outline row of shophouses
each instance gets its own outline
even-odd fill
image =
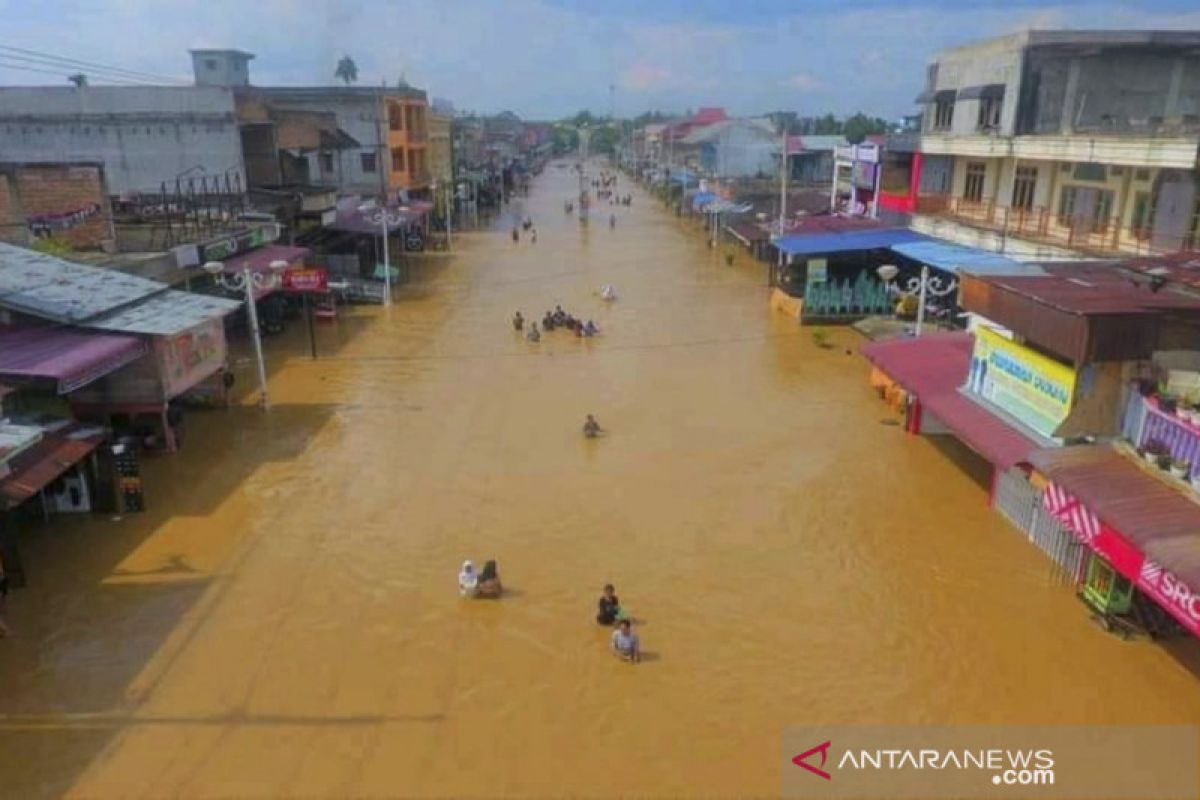
[[[870,383],[899,414],[912,435],[957,438],[989,478],[988,502],[1047,556],[1053,577],[1074,587],[1099,622],[1124,635],[1200,634],[1200,57],[1199,32],[1025,32],[940,53],[927,70],[919,131],[835,148],[830,178],[824,186],[776,187],[773,201],[747,182],[665,154],[658,163],[632,158],[629,166],[682,214],[702,219],[705,235],[758,255],[774,289],[772,305],[807,324],[856,323],[875,339],[861,349],[871,364]],[[908,329],[899,336],[879,333],[897,330],[896,317],[908,318]],[[799,150],[779,140],[773,155]]]
[[[251,54],[235,50],[193,50],[193,85],[154,86],[0,87],[0,552],[12,583],[25,581],[19,545],[32,526],[55,514],[97,512],[130,513],[145,509],[138,460],[148,452],[178,449],[185,408],[226,404],[234,394],[251,394],[235,384],[228,344],[276,332],[306,309],[318,320],[336,318],[344,301],[381,302],[412,266],[414,253],[436,242],[448,210],[463,224],[500,191],[498,162],[454,164],[452,110],[427,100],[425,92],[408,86],[260,87],[250,81]],[[455,185],[456,171],[468,186]]]

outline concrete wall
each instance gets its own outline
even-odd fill
[[[1022,58],[1025,39],[1022,34],[946,51],[938,55],[933,91],[954,90],[991,84],[1002,84],[1006,87],[1001,116],[1000,135],[1011,135],[1014,131],[1020,86]],[[976,133],[980,100],[961,100],[956,102],[950,132],[956,135],[967,135]],[[933,125],[934,104],[927,106],[924,130],[930,130]]]
[[[244,186],[241,139],[235,117],[233,95],[230,89],[211,87],[137,87],[0,87],[0,156],[9,161],[52,162],[96,161],[104,164],[110,194],[157,191],[163,181],[170,181],[189,169],[191,175],[238,175]]]

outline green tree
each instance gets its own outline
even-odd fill
[[[620,133],[617,127],[612,125],[602,125],[591,132],[589,140],[589,151],[593,153],[612,153],[620,140]]]
[[[843,127],[844,134],[849,142],[853,144],[861,143],[870,135],[885,133],[887,129],[887,124],[885,120],[875,117],[868,117],[860,112],[845,120]]]
[[[87,76],[83,73],[76,73],[68,76],[67,80],[71,83],[74,84],[77,89],[88,85],[88,81]]]
[[[335,78],[342,80],[347,85],[357,82],[358,76],[358,71],[355,61],[348,55],[344,55],[338,62],[335,71]]]

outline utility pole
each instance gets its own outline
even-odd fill
[[[779,227],[779,245],[784,235],[786,216],[788,157],[787,149],[788,141],[788,132],[786,120],[781,120],[782,133],[781,138],[780,196],[780,203],[778,223]],[[777,274],[782,275],[786,257],[780,245],[777,249],[779,254],[778,261]],[[769,285],[774,286],[776,282],[773,274]]]

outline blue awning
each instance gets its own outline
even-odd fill
[[[692,205],[694,209],[699,209],[711,203],[717,199],[717,195],[712,192],[696,192],[692,198]]]
[[[1019,262],[993,252],[935,240],[899,243],[889,248],[894,252],[946,272],[955,273],[962,271],[983,275],[1045,275],[1045,271],[1037,265]]]
[[[886,228],[881,229],[789,236],[776,240],[775,246],[788,255],[803,255],[887,248],[900,243],[925,241],[928,237],[905,228]]]

